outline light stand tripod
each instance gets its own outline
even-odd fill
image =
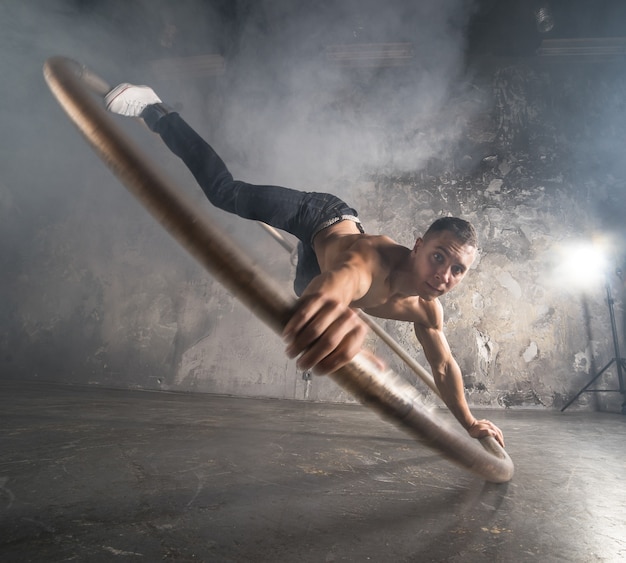
[[[610,317],[614,350],[614,357],[561,409],[561,412],[565,411],[580,395],[586,392],[620,392],[624,399],[621,406],[621,413],[626,415],[626,391],[624,377],[626,373],[626,360],[621,357],[614,311],[614,301],[612,296],[610,283],[607,276],[605,285]],[[619,385],[619,389],[602,389],[598,390],[589,388],[611,365],[616,364]],[[618,269],[616,273],[622,280],[622,272]]]

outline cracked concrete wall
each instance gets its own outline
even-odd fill
[[[534,68],[516,64],[495,73],[492,84],[495,97],[503,101],[495,113],[484,116],[466,130],[467,136],[481,139],[464,147],[480,147],[472,157],[470,152],[460,153],[469,160],[481,160],[472,175],[436,165],[428,170],[399,179],[380,176],[370,189],[378,196],[368,199],[371,216],[379,216],[380,201],[398,210],[393,226],[396,238],[443,215],[461,215],[476,225],[481,243],[480,257],[461,287],[443,298],[448,339],[462,369],[469,399],[472,404],[493,406],[560,407],[614,356],[609,313],[600,275],[596,285],[584,290],[577,289],[573,280],[559,276],[560,244],[570,240],[592,240],[600,231],[612,234],[618,247],[608,274],[615,301],[619,338],[623,343],[624,307],[624,284],[613,271],[623,266],[625,193],[621,159],[601,167],[575,162],[574,140],[565,137],[559,114],[546,100],[552,99],[580,105],[588,114],[610,101],[597,95],[612,90],[605,82],[593,83],[585,79],[586,69]],[[622,397],[619,393],[581,396],[577,404],[619,411]],[[576,144],[588,143],[585,159],[600,158],[592,135],[583,131],[589,117],[581,112]],[[596,389],[619,389],[615,365],[597,382]],[[623,142],[624,129],[613,128],[615,148]],[[624,81],[618,76],[609,81],[617,92],[624,89]],[[407,348],[413,345],[412,335],[402,332],[398,336]],[[600,207],[615,207],[616,214],[599,211]],[[579,267],[581,276],[590,265],[581,260]],[[585,86],[572,95],[571,88],[578,83]],[[376,227],[389,230],[388,218]],[[510,83],[502,77],[515,77]]]

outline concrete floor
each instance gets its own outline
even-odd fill
[[[491,485],[444,460],[361,406],[323,404],[69,387],[0,381],[0,560],[4,562],[110,561],[327,562],[624,562],[626,558],[626,417],[616,414],[508,410],[482,412],[502,427],[517,471],[511,483]]]

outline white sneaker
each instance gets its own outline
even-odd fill
[[[111,90],[104,98],[106,109],[111,112],[121,115],[131,117],[138,117],[148,105],[162,103],[162,101],[150,87],[146,86],[137,86],[126,83],[122,83]]]

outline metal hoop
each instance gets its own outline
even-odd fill
[[[116,125],[92,93],[104,95],[108,89],[106,82],[73,60],[62,57],[52,57],[44,64],[44,76],[52,93],[95,151],[127,188],[178,242],[230,291],[276,332],[281,332],[293,309],[294,300],[284,295],[251,260],[197,210],[197,206],[166,178]],[[510,481],[514,470],[512,460],[492,437],[478,441],[436,419],[422,404],[421,396],[413,386],[392,372],[382,372],[360,353],[349,365],[328,376],[361,402],[426,445],[437,450],[445,457],[490,482],[501,483]]]

